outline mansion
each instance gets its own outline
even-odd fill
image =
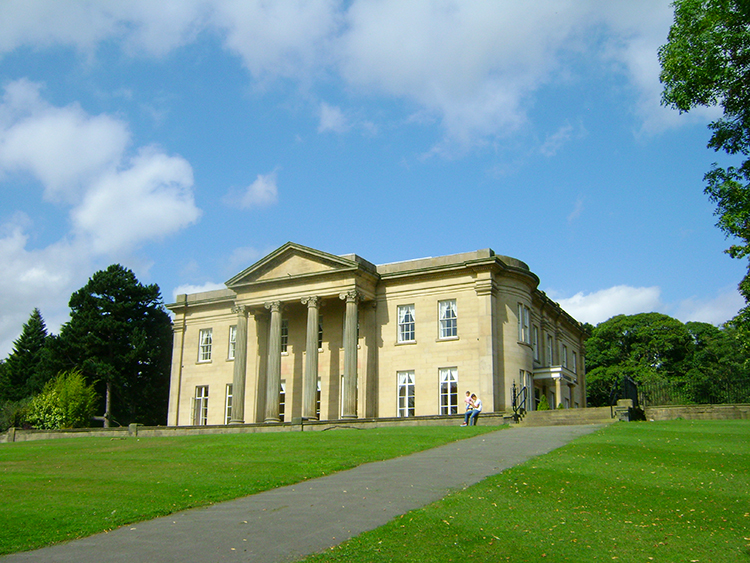
[[[532,411],[544,395],[550,405],[572,408],[585,407],[584,327],[538,289],[539,278],[521,261],[486,250],[376,265],[356,255],[337,256],[289,242],[226,282],[226,289],[178,296],[168,307],[174,314],[174,339],[168,421],[170,426],[289,422],[294,418],[323,420],[463,414],[465,390],[479,395],[485,412],[511,412],[513,387],[527,389],[525,408]]]

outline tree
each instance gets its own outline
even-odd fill
[[[16,401],[39,392],[46,381],[45,377],[40,375],[38,370],[48,335],[45,323],[39,310],[35,308],[31,314],[29,320],[23,327],[20,337],[15,341],[13,350],[4,363],[0,380],[0,400]]]
[[[626,375],[638,383],[672,380],[684,376],[688,371],[692,357],[693,339],[683,323],[666,315],[658,313],[644,313],[635,315],[618,315],[596,326],[586,344],[587,382],[587,402],[592,406],[607,405],[612,387]]]
[[[720,167],[716,162],[703,179],[708,183],[704,191],[716,205],[717,225],[727,236],[736,237],[737,241],[726,252],[735,259],[750,256],[750,135],[750,3],[745,0],[674,0],[675,16],[666,44],[659,49],[659,57],[662,68],[660,78],[664,86],[662,103],[685,113],[698,106],[720,106],[724,116],[708,125],[712,133],[707,147],[741,157],[741,166]],[[750,268],[739,285],[746,302],[750,302]]]
[[[51,358],[49,369],[78,367],[89,382],[94,382],[104,400],[102,406],[107,427],[112,420],[124,425],[133,422],[156,425],[166,423],[172,338],[171,321],[163,305],[159,288],[156,284],[143,286],[132,272],[118,264],[95,273],[84,287],[74,293],[70,298],[71,318],[61,329],[59,337],[50,343],[51,355],[59,362],[56,366]]]

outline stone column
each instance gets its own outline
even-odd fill
[[[281,303],[277,301],[265,303],[265,307],[270,310],[271,315],[268,350],[268,362],[266,396],[266,413],[264,422],[269,423],[277,423],[280,421],[279,416],[279,402],[280,386],[281,364]]]
[[[316,406],[318,371],[318,344],[319,310],[320,298],[317,296],[309,296],[300,301],[308,306],[307,313],[306,344],[306,357],[303,384],[303,394],[302,417],[306,419],[317,419]]]
[[[560,376],[555,379],[555,392],[556,396],[555,401],[555,405],[550,405],[550,409],[556,409],[558,404],[563,403],[562,396],[562,373]]]
[[[232,392],[232,412],[230,424],[244,423],[245,390],[246,386],[247,346],[248,314],[246,306],[242,305],[238,305],[232,309],[238,315],[235,336],[235,347]]]
[[[342,393],[342,418],[357,418],[357,343],[358,303],[360,296],[356,290],[351,290],[345,293],[340,294],[340,299],[345,300],[346,304],[343,342],[344,346],[344,377]]]

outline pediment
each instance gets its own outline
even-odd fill
[[[262,282],[268,282],[313,276],[320,274],[357,269],[357,262],[292,243],[287,243],[226,282],[227,287],[231,288],[238,286]]]

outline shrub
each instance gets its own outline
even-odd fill
[[[28,420],[35,427],[41,429],[52,429],[86,427],[95,411],[97,400],[97,394],[92,386],[87,385],[79,370],[71,370],[62,373],[45,385],[41,393],[32,399],[29,409]]]
[[[12,427],[21,428],[28,426],[28,412],[31,399],[26,398],[16,401],[8,401],[2,404],[0,408],[0,432],[3,432]]]
[[[536,409],[540,411],[545,410],[550,410],[550,406],[547,398],[546,395],[542,395],[541,399]]]

